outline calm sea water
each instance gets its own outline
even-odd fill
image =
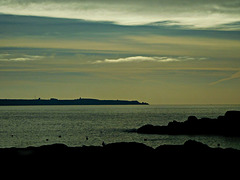
[[[180,121],[185,121],[191,114],[199,118],[206,117],[215,118],[221,115],[224,115],[227,110],[240,110],[240,105],[150,105],[148,106],[11,106],[4,106],[0,107],[0,147],[18,147],[37,146],[56,143],[63,143],[69,146],[95,145],[100,146],[104,140],[105,143],[120,142],[139,142],[154,147],[165,144],[183,144],[186,140],[193,139],[207,144],[212,147],[217,147],[217,144],[224,148],[230,147],[240,149],[240,137],[209,136],[201,135],[197,136],[189,135],[147,135],[128,132],[145,124],[162,125],[166,125],[171,121],[175,120]]]

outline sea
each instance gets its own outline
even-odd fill
[[[189,140],[195,140],[204,143],[211,147],[233,148],[240,149],[240,137],[232,137],[213,135],[167,135],[145,134],[139,134],[134,131],[145,124],[160,125],[166,125],[170,122],[175,120],[181,122],[187,120],[188,116],[195,116],[198,118],[208,117],[209,118],[216,118],[223,115],[230,110],[236,110],[240,111],[240,105],[115,105],[111,106],[105,105],[100,105],[96,106],[92,105],[87,106],[81,105],[79,106],[0,106],[0,148],[39,146],[58,143],[73,147],[88,146],[102,146],[103,143],[128,142],[136,142],[143,143],[154,148],[164,144],[173,145],[180,145]]]

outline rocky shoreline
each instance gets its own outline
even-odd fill
[[[60,158],[73,158],[75,159],[88,157],[89,158],[97,157],[101,158],[104,154],[104,158],[113,157],[127,157],[131,156],[131,158],[136,157],[143,157],[147,155],[152,155],[163,158],[166,157],[170,158],[173,157],[180,157],[184,156],[185,158],[193,156],[199,157],[204,156],[210,157],[211,156],[226,156],[232,155],[240,157],[240,150],[229,148],[224,149],[222,148],[212,148],[203,143],[192,140],[187,140],[184,144],[180,145],[161,145],[155,148],[150,147],[142,143],[132,142],[126,142],[112,143],[101,146],[89,146],[73,147],[69,147],[63,144],[59,144],[45,145],[38,147],[16,148],[0,148],[0,159],[37,158],[43,159]]]
[[[224,116],[219,116],[218,118],[214,119],[208,118],[204,118],[198,119],[197,117],[193,116],[189,116],[187,120],[183,122],[176,122],[178,121],[169,122],[167,126],[156,126],[149,124],[143,126],[137,129],[137,133],[150,134],[167,134],[172,135],[170,134],[179,135],[199,135],[203,134],[208,135],[214,135],[235,136],[240,136],[240,111],[227,111]]]
[[[192,174],[192,172],[205,173],[209,176],[208,170],[212,173],[212,168],[223,169],[235,166],[240,160],[240,150],[229,148],[212,148],[200,142],[189,140],[183,144],[177,145],[161,145],[155,148],[153,148],[141,143],[131,142],[126,142],[112,143],[101,146],[91,146],[71,147],[61,144],[44,145],[39,147],[15,148],[0,148],[0,160],[3,167],[2,172],[6,172],[9,177],[9,170],[11,175],[23,175],[25,178],[27,174],[32,178],[41,175],[48,178],[50,173],[53,177],[65,175],[65,177],[69,177],[69,175],[82,175],[85,177],[93,176],[94,177],[106,177],[106,175],[116,178],[121,175],[125,178],[130,176],[134,177],[138,176],[140,177],[144,174],[148,177],[154,174],[165,173],[169,178],[169,175],[178,176],[180,175],[175,172],[181,172],[184,176]]]

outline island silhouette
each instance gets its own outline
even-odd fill
[[[0,106],[20,106],[31,105],[29,106],[38,105],[149,105],[148,103],[144,102],[140,102],[136,100],[132,101],[124,100],[103,100],[88,98],[82,98],[70,100],[62,100],[54,98],[48,99],[43,99],[40,98],[36,99],[0,99]]]

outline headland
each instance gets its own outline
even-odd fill
[[[161,126],[148,124],[141,127],[137,129],[137,133],[148,134],[153,134],[186,135],[213,135],[234,136],[240,136],[240,111],[227,111],[224,116],[220,116],[216,118],[204,118],[198,119],[197,117],[193,116],[189,116],[187,120],[183,122],[173,121],[168,123],[168,125]]]
[[[0,99],[0,106],[25,106],[44,105],[148,105],[148,103],[144,102],[140,102],[136,100],[132,101],[124,100],[103,100],[87,98],[83,98],[68,100],[62,100],[54,98],[48,99],[43,99],[40,98],[36,99]]]

